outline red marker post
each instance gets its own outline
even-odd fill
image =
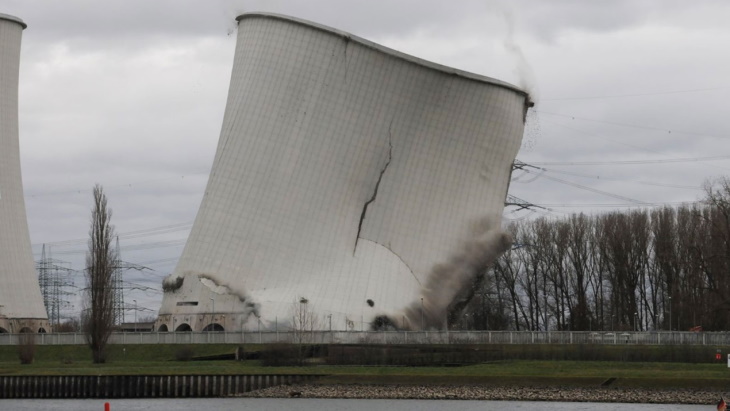
[[[104,410],[106,411],[110,411],[111,409],[110,407],[110,403],[106,402],[104,406]]]

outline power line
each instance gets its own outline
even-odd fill
[[[185,222],[183,223],[179,223],[139,230],[118,234],[118,237],[125,239],[137,238],[157,235],[186,230],[192,227],[192,222]],[[43,243],[57,247],[83,244],[87,243],[88,238],[82,239],[74,239]],[[38,246],[42,244],[33,244],[33,246]]]
[[[185,177],[197,176],[205,174],[209,174],[209,168],[202,172],[202,170],[190,173],[186,175],[180,175],[154,179],[145,180],[133,183],[129,183],[107,186],[106,188],[114,189],[117,188],[132,188],[138,186],[142,186],[151,183],[176,179],[185,179]],[[26,198],[32,198],[63,195],[80,194],[91,193],[93,189],[73,189],[71,190],[58,191],[52,192],[34,193],[26,194]]]
[[[674,206],[701,204],[704,201],[696,201],[663,202],[649,202],[640,204],[630,203],[576,203],[572,204],[560,203],[541,203],[541,205],[551,208],[570,208],[599,207],[622,208],[628,208],[640,206],[641,207],[651,207]]]
[[[163,241],[144,243],[140,243],[121,247],[121,250],[126,251],[149,250],[147,249],[162,248],[173,247],[183,245],[187,242],[187,238],[179,239]],[[55,252],[56,255],[66,255],[83,254],[88,251],[85,249],[74,249],[70,250],[62,251]]]
[[[543,173],[551,173],[567,175],[591,179],[606,181],[626,181],[625,179],[621,179],[608,177],[604,177],[597,175],[590,175],[582,173],[571,172],[562,170],[557,170],[534,166],[537,164],[545,164],[543,163],[536,163],[528,164],[516,159],[514,163],[518,166],[513,165],[513,170],[519,170],[524,171],[524,173],[512,178],[511,181],[522,183],[530,183],[541,177]],[[636,184],[684,189],[699,190],[703,190],[703,187],[671,184],[643,181],[634,181]],[[522,177],[529,174],[534,174],[534,176],[527,180],[521,180]],[[532,173],[525,168],[532,168],[539,171],[539,173]]]
[[[624,179],[620,179],[607,177],[595,176],[558,170],[546,169],[543,168],[544,172],[553,173],[568,175],[599,180],[608,181],[625,181]],[[680,185],[661,183],[641,181],[632,181],[638,184],[645,185],[684,189],[699,190],[703,190],[703,188],[699,186],[692,186]]]
[[[624,94],[610,95],[574,97],[564,97],[540,99],[540,102],[553,101],[583,100],[604,99],[630,98],[637,97],[677,94],[724,90],[730,88],[730,86],[722,86],[720,87],[716,87],[692,89],[675,90],[641,93]]]
[[[129,232],[118,235],[125,239],[130,239],[151,236],[186,230],[192,228],[192,222],[184,222],[186,223],[181,223],[147,229],[143,229]]]
[[[662,154],[656,150],[652,150],[645,147],[639,146],[618,141],[608,138],[601,136],[593,132],[574,127],[554,120],[544,119],[544,121],[548,123],[557,125],[566,129],[576,132],[581,133],[581,137],[588,135],[587,136],[609,142],[613,144],[619,145],[627,147],[638,150],[659,154]]]
[[[539,208],[544,208],[537,205],[531,203],[527,201],[512,195],[508,194],[505,203],[505,207],[514,206],[518,208],[513,211],[519,211],[524,209]]]
[[[142,262],[139,264],[148,265],[157,265],[161,263],[176,262],[179,258],[177,257],[173,257],[169,258],[166,258],[154,260],[150,260]]]
[[[543,175],[542,177],[547,179],[587,191],[607,196],[626,201],[635,205],[646,205],[647,203],[627,197],[607,192],[583,185],[547,175]]]
[[[689,162],[712,161],[730,159],[730,155],[726,156],[697,157],[681,158],[675,158],[651,160],[622,160],[600,161],[592,161],[578,162],[574,161],[568,162],[532,162],[533,165],[546,166],[584,166],[591,165],[589,166],[602,165],[628,165],[649,164],[670,163]]]
[[[553,177],[542,174],[543,178],[584,190],[603,195],[626,201],[636,204],[644,204],[644,202],[627,197],[611,193],[586,186],[580,184],[555,177]],[[530,168],[538,169],[544,171],[543,169],[536,167],[532,164],[528,164],[518,160],[513,163],[513,170],[518,169],[523,171],[526,173],[531,173]],[[514,196],[508,196],[508,200],[507,204],[511,204],[514,205],[514,202],[510,203],[509,199]],[[516,199],[523,202],[524,200]]]
[[[615,122],[597,119],[593,119],[575,116],[573,115],[559,113],[555,113],[543,111],[536,111],[537,113],[550,115],[567,118],[574,120],[578,119],[584,121],[593,122],[624,127],[658,131],[664,132],[670,134],[672,133],[705,137],[720,138],[728,138],[728,136],[718,136],[701,133],[673,130],[652,126],[648,126]]]
[[[554,171],[545,168],[537,167],[533,163],[529,164],[516,160],[512,170],[522,170],[525,174],[536,173],[530,169],[535,169],[539,171],[538,176],[553,181],[564,184],[583,190],[611,197],[625,201],[625,203],[614,203],[608,204],[604,203],[586,204],[558,204],[540,203],[539,206],[549,212],[554,212],[553,207],[647,207],[664,206],[674,204],[693,204],[697,202],[680,202],[676,203],[658,202],[646,202],[623,196],[594,188],[545,174]],[[517,198],[508,194],[506,205],[519,205],[518,202],[523,200],[516,201],[509,198]],[[686,186],[676,186],[679,188],[702,189],[698,187]],[[652,185],[669,186],[665,184],[657,183],[644,183]],[[584,176],[577,173],[573,173],[565,172],[570,175]],[[526,218],[527,217],[520,217],[516,219],[506,218],[509,220],[514,220]],[[517,208],[516,212],[527,207]]]
[[[600,136],[595,133],[583,130],[563,124],[562,123],[548,120],[545,121],[565,128],[574,131],[596,138],[616,144],[626,146],[635,149],[657,154],[662,154],[661,152],[643,147],[616,141]],[[705,166],[722,170],[727,170],[727,167],[717,166],[719,165],[709,164],[705,163]],[[534,163],[532,164],[551,165],[565,165],[560,163]],[[697,162],[706,161],[701,157],[697,157]]]

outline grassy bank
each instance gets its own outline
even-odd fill
[[[16,346],[0,346],[0,375],[132,375],[136,374],[157,375],[208,374],[313,374],[324,375],[319,383],[402,384],[474,384],[540,386],[597,386],[614,377],[611,387],[642,387],[725,388],[730,385],[730,370],[724,361],[701,363],[656,362],[505,359],[460,366],[421,366],[417,367],[393,366],[319,365],[270,367],[257,360],[180,361],[181,355],[185,358],[230,354],[236,350],[237,345],[193,345],[189,346],[169,345],[115,345],[109,347],[107,364],[92,364],[89,349],[83,346],[37,346],[33,364],[20,365]],[[528,347],[507,347],[518,353],[527,353]],[[244,348],[249,352],[260,351],[263,347],[251,345]],[[544,353],[553,349],[547,346],[532,347]]]

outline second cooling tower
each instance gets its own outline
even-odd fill
[[[235,58],[222,130],[206,192],[183,254],[173,274],[164,281],[165,293],[157,324],[159,330],[237,330],[247,326],[292,326],[294,314],[306,307],[319,321],[315,328],[368,329],[378,317],[405,328],[438,327],[438,321],[424,320],[424,310],[443,319],[444,311],[472,280],[478,267],[469,260],[469,249],[480,255],[483,244],[500,252],[507,242],[499,228],[513,160],[521,143],[528,94],[507,83],[430,63],[333,29],[284,16],[255,13],[240,16]],[[415,305],[421,305],[420,317],[413,312]]]
[[[37,278],[32,254],[22,187],[19,145],[18,109],[18,87],[21,40],[23,30],[26,26],[21,19],[0,13],[0,332],[45,332],[50,330]]]

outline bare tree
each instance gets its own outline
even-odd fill
[[[574,214],[569,218],[568,253],[569,286],[565,296],[569,302],[570,312],[570,330],[596,329],[594,327],[604,328],[602,321],[592,321],[594,318],[600,320],[601,317],[596,318],[595,313],[591,311],[589,290],[593,277],[591,272],[590,237],[592,226],[591,220],[582,213],[578,215]]]
[[[314,313],[310,306],[309,302],[306,298],[302,297],[300,299],[292,304],[292,310],[291,329],[294,334],[295,342],[300,344],[306,342],[311,342],[311,336],[314,329],[320,327],[320,321]]]
[[[641,210],[614,212],[593,216],[573,215],[565,219],[539,219],[514,223],[507,227],[515,239],[515,247],[502,255],[486,273],[484,281],[475,292],[480,298],[471,304],[469,317],[476,328],[544,330],[550,328],[565,330],[607,329],[614,330],[647,329],[687,329],[699,326],[706,330],[727,330],[730,326],[730,251],[730,176],[707,182],[703,204],[647,211]],[[495,321],[503,316],[510,321]]]
[[[30,364],[33,362],[36,350],[35,339],[35,334],[29,331],[21,331],[19,336],[18,351],[19,358],[21,364]]]
[[[114,263],[116,259],[115,249],[112,245],[112,240],[114,236],[114,228],[110,223],[112,212],[107,206],[107,199],[102,187],[98,183],[93,190],[94,205],[92,211],[90,231],[89,248],[86,258],[86,272],[87,288],[86,311],[84,321],[87,342],[91,348],[94,363],[105,363],[105,347],[113,329],[114,319],[114,298],[113,281]]]
[[[306,356],[306,349],[305,344],[314,343],[313,339],[314,329],[320,327],[320,322],[310,306],[309,302],[305,297],[300,297],[300,299],[292,304],[291,330],[294,337],[294,343],[297,344],[296,353],[297,364],[302,365]]]
[[[668,207],[651,211],[651,217],[653,256],[652,263],[649,268],[649,276],[653,307],[655,312],[661,311],[661,325],[657,328],[671,329],[670,318],[670,304],[675,293],[676,283],[680,275],[682,267],[681,263],[682,255],[679,249],[680,240],[677,226],[678,216],[677,209]],[[659,314],[656,314],[654,322],[658,323]]]

